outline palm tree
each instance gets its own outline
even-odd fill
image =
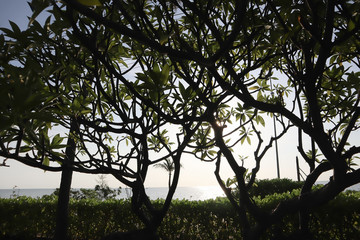
[[[170,189],[171,183],[172,173],[175,169],[175,165],[174,162],[167,158],[166,158],[164,162],[160,163],[154,165],[154,167],[161,168],[165,170],[169,173],[169,181],[168,183]],[[181,167],[182,167],[181,163],[180,166]]]

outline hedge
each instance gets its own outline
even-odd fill
[[[159,230],[159,235],[163,239],[241,239],[237,215],[226,198],[218,198],[214,200],[198,201],[174,200],[170,209]],[[106,234],[115,231],[124,231],[141,228],[142,224],[131,211],[131,205],[129,200],[112,200],[100,201],[85,199],[87,200],[71,200],[70,207],[70,234],[72,238],[77,240],[84,239],[92,240],[99,239]],[[53,235],[55,223],[56,198],[42,198],[34,199],[26,197],[19,197],[15,199],[0,199],[0,239],[7,239],[15,235],[19,239],[49,238]],[[360,193],[349,191],[341,194],[335,199],[324,206],[313,211],[311,218],[311,230],[319,240],[356,239],[360,236]],[[256,204],[265,209],[270,209],[276,206],[280,200],[287,199],[299,195],[299,189],[281,194],[277,193],[263,197],[255,197]],[[298,220],[297,215],[287,217],[280,223],[272,227],[263,239],[273,239],[273,232],[280,231],[286,234],[294,231],[297,227]],[[161,204],[163,200],[155,200],[153,204]]]
[[[290,179],[284,178],[280,179],[270,179],[256,180],[254,186],[250,189],[249,194],[252,196],[257,196],[263,198],[268,195],[271,195],[275,193],[283,193],[290,192],[293,190],[297,189],[301,189],[304,183],[305,182],[294,181]]]

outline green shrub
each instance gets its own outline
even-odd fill
[[[357,239],[360,234],[360,192],[350,191],[345,191],[337,196],[335,199],[324,205],[311,211],[310,212],[310,230],[318,240],[332,240]],[[259,197],[255,198],[256,204],[263,209],[270,210],[277,206],[280,201],[293,198],[299,196],[300,192],[300,189],[296,189],[290,192],[280,194],[276,193],[272,195],[268,195],[262,199]],[[273,233],[275,233],[279,231],[286,235],[296,231],[298,226],[298,215],[294,214],[285,217],[282,221],[273,226],[268,230],[266,236],[262,239],[274,239]]]
[[[0,199],[0,222],[1,236],[17,236],[23,239],[30,239],[36,237],[49,237],[53,235],[55,220],[56,201],[52,200],[35,199],[27,197],[18,197],[14,199]]]
[[[225,198],[218,198],[215,200],[197,201],[179,200],[174,200],[169,211],[167,216],[162,223],[159,229],[159,234],[162,239],[167,239],[171,240],[180,239],[192,239],[196,240],[207,239],[239,239],[241,234],[238,218],[229,201]]]
[[[271,195],[275,193],[283,193],[290,192],[295,189],[301,189],[303,182],[299,182],[293,181],[289,179],[283,178],[285,179],[274,179],[256,180],[255,184],[254,185],[250,190],[249,192],[251,196],[259,196],[263,198],[268,195]]]
[[[105,179],[105,175],[100,175],[98,180],[98,184],[92,189],[81,188],[79,189],[70,189],[70,198],[78,200],[83,199],[84,199],[107,200],[116,198],[120,196],[121,192],[121,186],[117,189],[111,189],[108,185]],[[57,197],[59,194],[60,189],[58,187],[51,195],[47,195],[44,197],[53,197],[51,196]]]
[[[226,198],[218,198],[214,200],[198,201],[174,200],[168,213],[159,229],[159,234],[162,239],[240,239],[240,229],[238,216]],[[70,201],[70,234],[73,239],[99,239],[110,232],[131,230],[143,227],[141,223],[131,210],[131,204],[129,200],[113,200],[100,201],[92,199],[74,200]],[[46,237],[50,238],[53,234],[55,227],[56,198],[52,197],[37,199],[21,197],[14,199],[0,199],[0,238],[5,239],[9,236],[17,236],[23,239],[30,239],[36,237]],[[341,194],[332,201],[325,205],[312,211],[310,227],[318,240],[356,239],[360,234],[360,193],[347,191]],[[272,210],[280,201],[298,196],[301,191],[297,189],[280,194],[267,195],[263,198],[259,197],[254,198],[257,205],[263,209]],[[286,217],[279,223],[269,229],[263,239],[271,239],[275,237],[274,232],[281,232],[286,235],[296,230],[298,223],[298,216],[294,214]],[[164,200],[155,200],[153,205],[160,207]]]

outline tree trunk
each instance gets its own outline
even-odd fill
[[[70,166],[74,163],[76,146],[74,139],[71,138],[71,133],[75,132],[77,125],[75,121],[72,121],[71,124],[69,137],[67,143],[67,147],[65,152],[66,156],[62,165],[63,169],[62,171],[61,180],[58,199],[56,217],[56,225],[54,239],[57,240],[64,240],[69,239],[68,234],[69,221],[68,217],[69,213],[69,204],[72,176],[73,172]]]
[[[171,179],[172,175],[170,170],[169,172],[169,178],[168,183],[169,189],[171,186]]]
[[[54,239],[57,240],[64,240],[69,239],[68,236],[68,231],[69,221],[68,217],[69,213],[69,202],[71,185],[72,179],[72,175],[73,171],[72,170],[68,168],[64,168],[62,172],[61,178],[61,182],[60,186],[57,206],[56,221],[56,226]]]

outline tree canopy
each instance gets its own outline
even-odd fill
[[[190,154],[204,161],[216,162],[215,176],[239,215],[244,239],[258,239],[263,231],[273,223],[290,213],[300,212],[302,233],[307,235],[308,210],[332,199],[347,187],[360,182],[360,170],[355,166],[360,148],[351,138],[359,129],[359,54],[360,32],[359,1],[318,0],[314,1],[273,1],[269,0],[241,1],[95,1],[86,5],[81,1],[64,0],[60,2],[32,0],[33,13],[28,30],[21,32],[13,22],[12,29],[1,29],[7,38],[1,37],[2,53],[1,83],[2,87],[0,156],[17,160],[31,166],[59,172],[67,163],[73,170],[88,173],[110,173],[120,181],[133,189],[133,207],[147,226],[156,228],[166,212],[179,178],[181,157]],[[248,193],[254,183],[262,161],[275,140],[285,136],[291,127],[298,132],[297,148],[311,170],[305,181],[300,198],[285,201],[271,212],[266,212],[256,206]],[[160,212],[154,210],[144,191],[144,184],[150,166],[163,162],[170,158],[175,166],[172,184],[165,205]],[[224,159],[234,172],[234,182],[241,196],[236,197],[219,172]],[[278,134],[269,137],[263,134],[268,125],[264,119],[268,116],[274,117],[281,128]],[[315,191],[310,190],[320,175],[332,170],[332,177],[325,186]],[[247,159],[236,156],[236,150],[248,143],[253,147],[253,155]],[[73,140],[76,153],[70,165],[65,153],[70,145],[62,143],[65,138]],[[52,14],[42,27],[34,18],[45,8]],[[310,150],[303,146],[305,135],[313,142]],[[49,135],[58,128],[67,130],[66,134]],[[257,226],[249,226],[249,215],[257,221]],[[252,169],[246,169],[248,161],[254,161]],[[142,212],[144,204],[151,214]],[[29,96],[23,101],[19,100],[21,96]]]

